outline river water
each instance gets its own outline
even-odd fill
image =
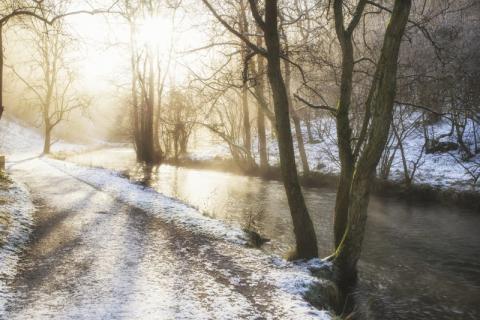
[[[480,319],[480,214],[476,212],[433,204],[415,203],[411,204],[395,199],[372,197],[369,208],[369,214],[362,256],[359,264],[360,280],[358,295],[363,310],[368,312],[368,319],[470,319]],[[78,164],[108,168],[123,172],[136,182],[149,185],[160,193],[177,198],[197,208],[206,215],[233,224],[254,229],[270,241],[262,247],[265,251],[284,254],[294,243],[288,207],[282,183],[216,171],[183,168],[165,165],[154,169],[136,165],[134,152],[126,148],[112,148],[71,156],[67,160]],[[315,225],[321,257],[328,255],[332,249],[332,228],[335,193],[333,189],[317,188],[304,188],[305,198]]]

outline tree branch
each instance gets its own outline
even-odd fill
[[[211,5],[208,0],[201,0],[219,22],[229,31],[244,42],[250,49],[266,57],[267,53],[266,49],[260,47],[251,42],[248,38],[237,30],[230,26],[217,12]]]
[[[334,108],[326,105],[315,105],[307,101],[298,95],[297,94],[293,94],[294,97],[298,100],[306,105],[311,108],[316,109],[326,110],[330,112],[335,116],[337,112],[338,111]]]
[[[259,27],[264,31],[265,29],[265,22],[262,18],[259,12],[257,4],[258,0],[249,0],[249,2],[251,9],[252,15],[254,18]]]
[[[448,113],[444,113],[436,111],[426,106],[415,104],[407,102],[398,101],[394,101],[396,104],[408,106],[427,111],[438,116],[443,117],[451,121],[453,120],[450,118]]]

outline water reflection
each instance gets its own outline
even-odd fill
[[[480,234],[478,230],[480,218],[477,212],[424,204],[406,204],[396,200],[373,197],[370,203],[364,249],[360,263],[360,276],[362,281],[359,287],[359,295],[363,305],[378,319],[480,319],[479,299],[480,295]],[[152,187],[165,195],[177,198],[197,208],[206,215],[241,226],[250,225],[264,237],[273,240],[262,247],[266,250],[283,254],[294,242],[288,208],[282,184],[275,181],[266,181],[256,178],[239,176],[228,173],[180,168],[164,165],[157,167],[136,166],[133,152],[126,149],[113,149],[94,152],[73,157],[68,160],[82,164],[91,164],[121,171],[127,171],[132,180]],[[317,232],[320,255],[328,255],[332,249],[332,216],[336,194],[330,189],[305,188],[305,197]]]

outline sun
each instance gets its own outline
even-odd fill
[[[138,29],[138,40],[140,44],[144,45],[149,46],[158,50],[162,53],[168,52],[172,43],[173,29],[171,20],[163,17],[150,17],[140,21]]]

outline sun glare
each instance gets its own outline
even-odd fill
[[[138,39],[141,44],[151,46],[158,49],[161,52],[165,53],[169,51],[172,38],[172,32],[173,32],[171,23],[168,19],[161,17],[152,17],[144,20],[140,23],[138,33]]]

